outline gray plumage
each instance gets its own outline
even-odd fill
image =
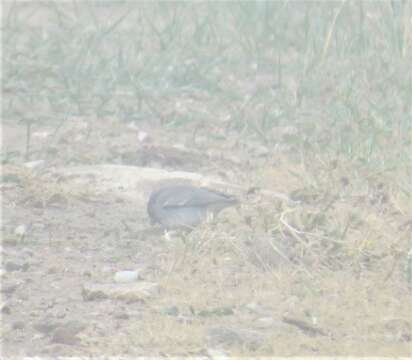
[[[164,187],[154,192],[150,197],[147,208],[148,213],[153,223],[159,223],[165,228],[177,228],[182,227],[191,229],[204,221],[210,216],[216,216],[222,209],[236,204],[239,201],[234,197],[212,190],[205,188],[201,188],[189,185],[176,185]]]

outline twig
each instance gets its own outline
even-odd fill
[[[25,161],[29,161],[30,155],[31,136],[31,123],[32,122],[28,121],[26,127],[26,142],[25,157]]]
[[[336,23],[337,19],[341,13],[344,6],[346,2],[346,0],[343,0],[340,7],[335,13],[334,17],[330,26],[325,42],[322,53],[322,62],[323,62],[326,56],[330,46],[331,39]]]

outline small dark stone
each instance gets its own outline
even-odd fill
[[[3,314],[7,314],[7,315],[11,314],[11,310],[9,306],[7,305],[3,305],[1,309],[1,311]]]
[[[15,330],[20,330],[25,328],[25,323],[22,321],[17,321],[13,323],[12,328]]]
[[[58,272],[58,268],[55,266],[53,266],[51,267],[47,270],[48,275],[49,274],[56,274]]]
[[[18,271],[22,269],[22,265],[11,261],[7,261],[5,265],[5,270],[9,272]]]

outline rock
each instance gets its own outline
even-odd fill
[[[14,229],[14,234],[18,236],[22,237],[26,234],[27,230],[27,229],[26,225],[22,224],[18,226]]]
[[[256,320],[256,326],[260,328],[261,329],[265,329],[274,328],[276,325],[280,325],[271,317],[261,317]]]
[[[255,302],[252,302],[242,306],[242,309],[246,310],[251,313],[259,315],[263,317],[264,316],[268,316],[270,315],[272,311],[268,308],[265,307],[260,304]]]
[[[128,201],[132,200],[145,206],[147,201],[147,197],[154,188],[159,182],[173,181],[190,182],[199,186],[231,188],[231,185],[223,182],[218,178],[207,176],[197,173],[178,171],[168,171],[161,169],[135,166],[113,165],[85,165],[79,166],[56,168],[51,169],[42,176],[42,180],[46,182],[59,177],[62,189],[78,189],[82,192],[83,186],[87,186],[89,190],[94,192],[89,195],[101,197],[107,194]],[[93,186],[88,187],[92,182]]]
[[[82,296],[85,301],[92,301],[102,299],[113,299],[129,301],[142,301],[158,293],[159,291],[159,286],[157,283],[145,282],[140,282],[138,283],[110,284],[88,284],[83,286],[82,291]]]
[[[7,261],[4,267],[7,270],[5,271],[9,271],[9,272],[22,270],[23,266],[12,261]]]
[[[13,331],[14,330],[20,330],[24,329],[25,325],[26,324],[22,321],[17,321],[12,324]]]
[[[50,132],[46,131],[35,131],[37,132],[33,132],[32,135],[35,138],[39,138],[43,139],[47,138],[50,134]]]
[[[231,356],[227,353],[219,349],[215,349],[209,348],[211,349],[207,349],[207,354],[208,354],[210,358],[215,359],[221,359],[221,360],[225,359],[229,359],[230,357]]]
[[[11,314],[11,310],[9,305],[6,303],[2,303],[0,307],[1,307],[1,313],[4,314],[8,315]]]
[[[143,142],[147,140],[149,136],[147,132],[143,131],[138,131],[138,140],[139,142]]]
[[[59,269],[57,266],[54,266],[50,267],[47,271],[48,274],[54,274],[58,273]]]
[[[45,160],[36,160],[34,161],[26,162],[25,161],[24,166],[30,169],[34,169],[44,165],[45,164]]]
[[[114,280],[117,283],[128,283],[136,281],[138,279],[139,275],[138,276],[138,271],[119,271],[115,273]]]

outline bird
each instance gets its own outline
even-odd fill
[[[179,228],[192,229],[208,219],[212,218],[225,208],[235,205],[239,202],[237,198],[211,189],[189,185],[169,185],[161,188],[153,192],[150,197],[147,206],[147,211],[151,220],[152,224],[159,223],[164,229],[175,229]]]

